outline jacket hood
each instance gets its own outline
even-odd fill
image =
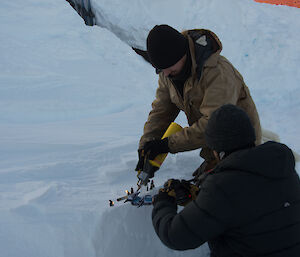
[[[235,152],[230,155],[220,162],[217,169],[221,171],[222,170],[237,170],[275,179],[280,178],[284,178],[289,176],[295,172],[295,159],[293,154],[291,150],[286,145],[270,141],[256,147]]]
[[[211,31],[203,29],[194,29],[192,30],[183,31],[182,34],[188,39],[189,45],[189,49],[191,57],[192,65],[192,76],[196,76],[199,80],[201,76],[203,67],[206,66],[217,66],[217,58],[222,50],[222,44],[216,34]],[[214,57],[215,58],[209,58]]]
[[[203,29],[194,29],[190,30],[186,30],[181,33],[186,37],[191,39],[192,41],[205,46],[205,41],[203,37],[203,39],[199,39],[203,36],[205,36],[212,41],[214,50],[216,52],[221,52],[222,50],[222,44],[220,40],[217,35],[213,32],[209,30]]]

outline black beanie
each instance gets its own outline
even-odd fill
[[[170,67],[177,63],[187,52],[188,46],[188,40],[179,32],[175,29],[167,25],[156,25],[149,33],[147,39],[147,50],[149,58],[154,67],[158,69],[165,69]]]
[[[205,132],[205,138],[207,146],[219,153],[223,151],[227,153],[253,145],[256,139],[255,132],[254,128],[247,113],[240,108],[234,105],[230,104],[226,104],[214,111],[211,116],[208,122]]]

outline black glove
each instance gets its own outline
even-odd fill
[[[153,200],[153,204],[155,204],[159,202],[160,201],[167,201],[173,203],[175,203],[175,198],[171,196],[166,192],[160,190],[159,193],[154,196],[152,202]]]
[[[178,205],[184,206],[191,201],[196,199],[196,197],[199,191],[199,188],[193,184],[188,181],[184,180],[173,179],[169,179],[164,185],[164,188],[159,190],[165,192],[171,197],[173,197]]]
[[[145,157],[144,153],[144,149],[139,149],[138,152],[138,157],[139,159],[135,169],[135,171],[138,171],[143,170]]]
[[[145,155],[149,155],[147,156],[150,160],[154,160],[156,156],[162,153],[168,153],[169,151],[168,142],[168,138],[165,138],[161,140],[154,140],[146,142],[144,146],[144,151]]]

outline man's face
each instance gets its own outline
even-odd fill
[[[172,66],[162,70],[165,76],[170,76],[170,77],[178,75],[181,71],[185,64],[187,56],[185,54],[177,63]]]

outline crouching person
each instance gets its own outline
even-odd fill
[[[154,229],[162,242],[171,249],[180,250],[194,249],[207,242],[211,251],[211,257],[263,256],[282,257],[300,257],[300,181],[295,169],[295,161],[291,150],[283,144],[273,142],[269,142],[255,147],[255,132],[248,116],[243,110],[233,105],[228,104],[221,107],[214,112],[209,120],[205,133],[205,138],[208,145],[213,150],[219,164],[212,170],[207,172],[202,180],[197,198],[185,206],[183,210],[177,213],[176,197],[171,196],[164,191],[155,196],[152,217]]]

